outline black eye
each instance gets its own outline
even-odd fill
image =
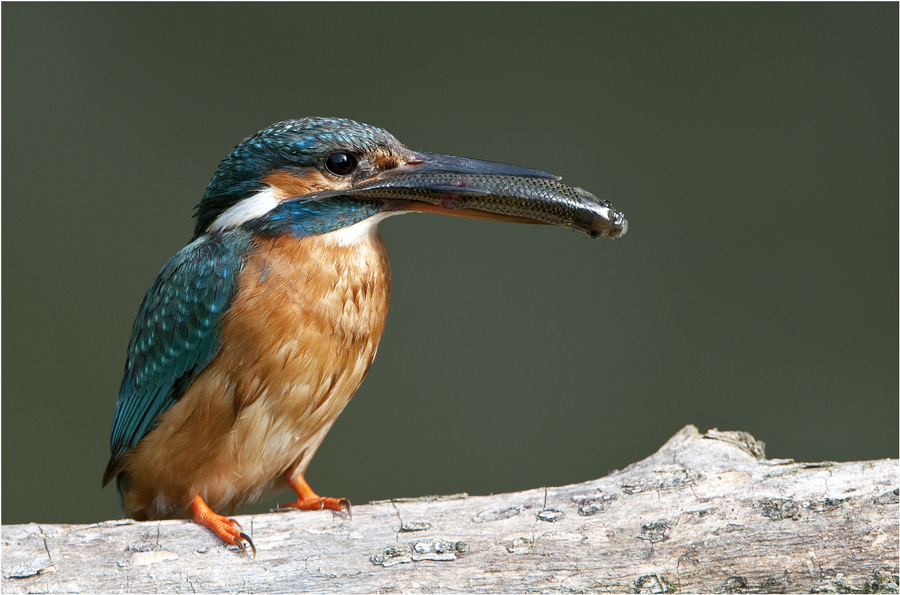
[[[346,176],[353,172],[357,165],[357,159],[351,154],[340,152],[336,152],[327,156],[325,160],[325,166],[328,171],[337,176]]]

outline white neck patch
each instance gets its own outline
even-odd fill
[[[270,187],[238,202],[218,216],[209,226],[206,231],[210,233],[231,229],[239,226],[249,221],[264,215],[279,205],[280,202],[276,196],[275,189]]]

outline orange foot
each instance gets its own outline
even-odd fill
[[[256,548],[249,536],[243,532],[239,523],[235,520],[217,514],[211,510],[201,497],[197,495],[192,502],[193,517],[195,522],[210,529],[221,539],[228,544],[238,546],[245,555],[247,551],[244,541],[251,549],[255,558]]]
[[[301,473],[296,478],[287,480],[291,487],[298,495],[298,500],[284,505],[278,509],[283,510],[290,508],[294,508],[302,510],[315,510],[328,509],[336,511],[345,511],[350,518],[352,518],[350,501],[346,498],[322,497],[317,495],[306,482]]]

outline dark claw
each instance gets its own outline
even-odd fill
[[[234,519],[232,518],[227,519],[235,526],[239,529],[243,530],[242,529],[242,526]]]
[[[341,508],[346,511],[347,515],[348,515],[348,519],[352,520],[351,503],[347,498],[340,498],[338,503]]]
[[[239,546],[244,554],[246,554],[246,550],[244,544],[243,546],[243,541],[246,541],[249,545],[253,552],[253,557],[255,558],[257,551],[254,544],[249,536],[245,533],[241,532],[239,535],[240,540],[238,540]]]

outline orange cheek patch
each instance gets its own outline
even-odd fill
[[[299,174],[283,170],[276,171],[261,179],[261,181],[275,189],[277,196],[280,200],[302,196],[310,193],[343,188],[347,186],[336,184],[316,169],[308,169]]]
[[[371,154],[371,162],[376,171],[384,171],[398,167],[403,164],[403,162],[400,157],[395,154],[383,149],[379,149]]]

